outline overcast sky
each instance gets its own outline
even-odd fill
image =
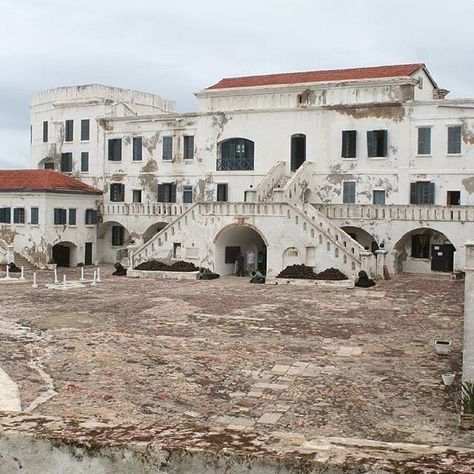
[[[223,77],[282,72],[419,62],[425,62],[439,85],[450,90],[452,97],[474,97],[474,35],[472,27],[474,0],[315,0],[240,0],[236,2],[221,0],[132,0],[0,0],[0,167],[29,167],[29,100],[34,91],[61,86],[91,83],[100,83],[158,93],[166,99],[176,100],[178,111],[194,111],[195,105],[194,92],[213,84]]]

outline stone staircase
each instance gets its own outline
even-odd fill
[[[25,271],[35,271],[39,269],[40,268],[34,265],[27,259],[22,255],[17,252],[14,252],[15,265],[19,267],[23,266]]]

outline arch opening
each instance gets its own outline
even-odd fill
[[[145,243],[147,242],[165,227],[167,226],[167,222],[159,222],[151,225],[142,235],[143,241]]]
[[[291,152],[290,171],[296,171],[306,160],[306,135],[302,134],[293,134],[291,137]]]
[[[379,244],[371,234],[365,230],[361,228],[354,226],[344,226],[340,228],[345,231],[350,237],[361,245],[367,250],[373,253],[379,249]]]
[[[267,263],[267,247],[266,242],[260,231],[251,226],[245,225],[230,225],[219,232],[215,239],[215,271],[222,275],[228,275],[237,274],[239,266],[237,262],[239,256],[243,257],[243,269],[244,274],[248,274],[253,270],[257,270],[265,275]]]
[[[426,228],[418,228],[408,232],[394,245],[394,263],[395,271],[400,272],[420,273],[441,272],[452,272],[454,265],[454,254],[456,249],[447,236],[443,233],[434,229]]]
[[[77,246],[73,243],[69,241],[62,241],[55,244],[52,248],[52,259],[55,264],[59,267],[68,267],[77,265]]]
[[[218,157],[216,165],[216,171],[242,170],[254,170],[254,142],[248,139],[239,137],[222,140],[218,145]]]

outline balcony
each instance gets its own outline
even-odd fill
[[[216,171],[250,171],[254,170],[254,158],[243,158],[237,157],[235,158],[222,158],[216,160]]]
[[[99,211],[102,215],[117,216],[151,216],[170,217],[182,214],[191,205],[172,203],[164,203],[150,202],[148,203],[107,203],[99,205]]]

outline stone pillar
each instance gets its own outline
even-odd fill
[[[464,327],[463,346],[463,380],[474,381],[474,241],[466,242],[465,287]]]
[[[375,258],[371,251],[360,252],[361,262],[361,270],[362,270],[366,271],[369,277],[372,277],[375,271]]]
[[[13,245],[7,245],[6,248],[6,253],[7,263],[13,263],[15,262],[14,247]]]
[[[376,255],[376,276],[380,277],[383,279],[384,278],[384,274],[383,269],[386,264],[386,256],[388,253],[388,251],[384,249],[379,249],[375,251]]]

